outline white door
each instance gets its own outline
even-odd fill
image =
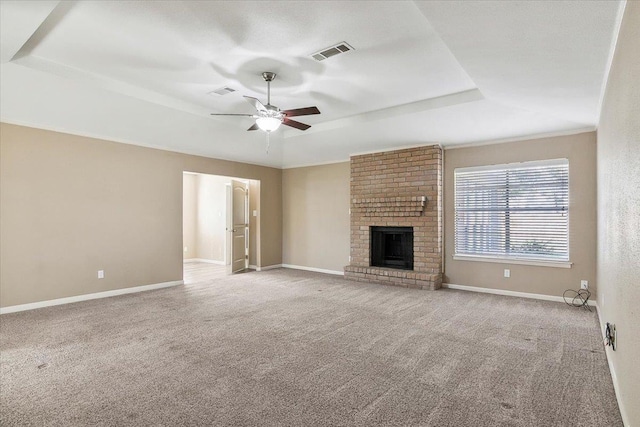
[[[231,195],[228,226],[227,230],[229,234],[231,259],[230,266],[230,272],[235,273],[247,269],[248,265],[248,246],[247,248],[249,227],[248,220],[248,187],[246,183],[233,180],[231,182]]]

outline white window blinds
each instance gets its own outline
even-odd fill
[[[471,168],[455,169],[455,255],[485,256],[536,260],[569,261],[569,239],[568,226],[569,186],[568,159]]]

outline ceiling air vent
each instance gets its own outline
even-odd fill
[[[223,87],[218,89],[217,89],[210,92],[207,94],[211,95],[215,94],[220,95],[225,95],[236,91],[233,89],[229,87]]]
[[[353,50],[355,49],[345,42],[342,42],[325,49],[311,55],[314,59],[318,61],[322,61],[330,57],[343,53]]]

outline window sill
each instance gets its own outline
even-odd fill
[[[566,268],[571,268],[572,263],[568,261],[549,261],[533,260],[513,258],[506,258],[486,256],[458,255],[453,255],[453,260],[467,261],[500,263],[509,264],[526,265],[547,267]]]

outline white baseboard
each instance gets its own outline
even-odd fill
[[[287,264],[282,264],[282,267],[285,268],[301,270],[316,272],[335,275],[339,275],[343,276],[344,275],[344,271],[338,271],[318,268],[295,265]]]
[[[267,266],[260,267],[256,267],[256,271],[265,271],[280,268],[284,267],[283,266],[282,264],[276,264]]]
[[[173,281],[127,288],[80,295],[69,297],[11,306],[0,308],[0,314],[5,314],[36,309],[41,308],[72,303],[115,296],[153,290],[175,286],[182,285],[185,283],[181,280],[179,281]]]
[[[550,301],[561,302],[565,302],[562,296],[555,296],[513,291],[498,289],[477,287],[464,285],[450,284],[443,283],[441,287],[445,288],[492,294],[518,297]],[[592,300],[588,300],[588,306],[596,306],[596,302]]]
[[[198,258],[193,258],[189,259],[184,259],[183,261],[184,263],[197,262],[213,264],[220,265],[225,265],[225,262],[223,261],[214,260]]]
[[[604,346],[605,353],[616,397],[622,420],[624,426],[630,427],[631,425],[629,421],[624,407],[620,397],[621,395],[618,382],[616,372],[612,360],[609,356],[610,349]],[[605,324],[602,319],[600,310],[598,306],[596,306],[600,328],[601,337],[604,339]]]

